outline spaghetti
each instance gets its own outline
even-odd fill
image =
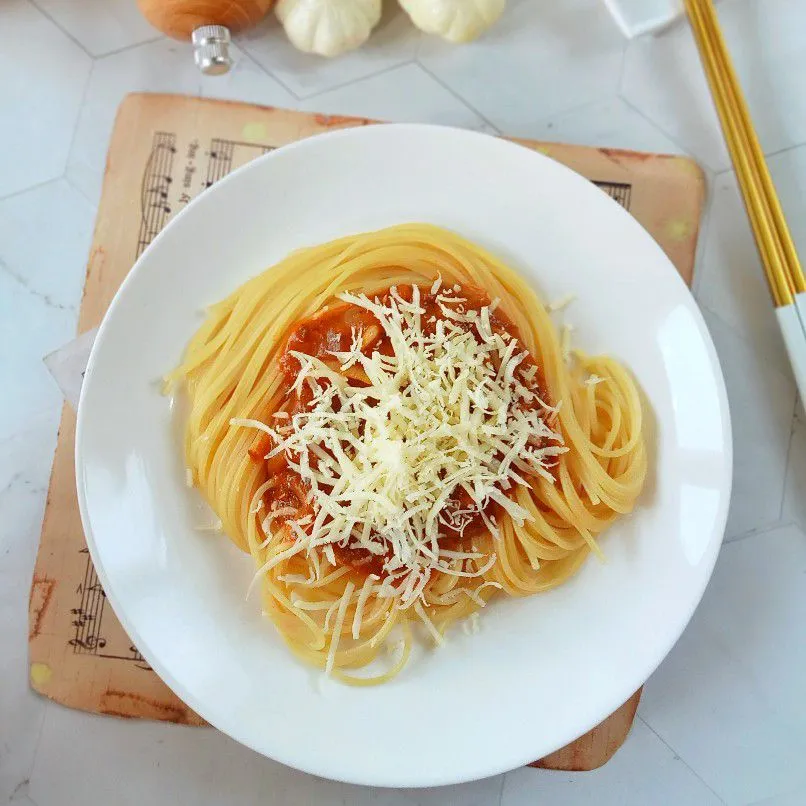
[[[631,511],[642,488],[647,468],[639,394],[627,371],[614,359],[567,351],[544,304],[518,274],[476,245],[430,224],[405,224],[296,251],[213,307],[167,384],[184,381],[191,405],[185,432],[185,458],[192,479],[220,518],[226,534],[256,561],[265,611],[296,655],[353,685],[385,682],[406,665],[412,641],[411,624],[420,624],[437,644],[452,623],[474,613],[496,595],[523,596],[548,590],[570,578],[591,551],[600,553],[595,538],[620,515]],[[378,659],[384,646],[394,648],[387,669],[367,677],[354,672]]]

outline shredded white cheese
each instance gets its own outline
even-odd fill
[[[561,312],[577,299],[575,294],[568,294],[560,298],[551,302],[547,306],[547,310],[550,312]]]
[[[355,586],[352,581],[348,581],[341,599],[337,600],[338,604],[338,609],[328,652],[325,670],[325,674],[331,674],[346,614],[347,607],[351,599]]]
[[[414,604],[414,609],[434,641],[436,646],[442,646],[444,643],[444,638],[433,623],[420,602],[419,601]]]
[[[221,520],[217,519],[214,523],[210,524],[203,525],[199,525],[195,526],[196,531],[200,531],[205,532],[205,531],[220,532],[223,530],[223,525]]]
[[[436,300],[444,316],[427,326],[417,286],[409,302],[392,289],[387,302],[345,292],[340,298],[373,314],[391,345],[393,355],[365,354],[361,330],[353,333],[350,351],[332,353],[342,369],[360,368],[366,377],[365,385],[351,385],[346,377],[316,357],[294,352],[301,366],[293,389],[307,385],[314,396],[308,410],[292,414],[281,429],[253,420],[232,420],[233,425],[255,428],[270,434],[276,446],[269,457],[284,451],[288,462],[307,485],[314,518],[306,527],[291,522],[297,543],[265,564],[263,573],[298,550],[305,550],[314,562],[320,549],[334,566],[333,545],[361,549],[383,559],[383,582],[368,582],[359,593],[351,632],[356,635],[369,590],[379,597],[394,597],[399,608],[414,606],[431,634],[438,633],[424,614],[424,590],[434,571],[461,577],[480,577],[496,562],[496,555],[442,550],[437,536],[447,526],[460,534],[477,514],[496,537],[499,526],[487,513],[495,503],[519,525],[533,516],[506,494],[515,485],[527,485],[536,475],[553,482],[551,468],[567,449],[549,425],[557,413],[529,390],[536,371],[518,340],[490,326],[491,306],[469,311],[461,294],[439,293],[440,283],[434,282]],[[471,504],[458,506],[456,496],[462,490]]]
[[[563,358],[567,363],[571,356],[571,341],[574,330],[574,325],[564,324],[561,330],[561,350]]]
[[[465,633],[469,635],[473,635],[479,633],[479,614],[475,612],[470,614],[466,620],[464,621],[462,626]]]
[[[364,609],[367,601],[372,592],[373,588],[379,579],[378,575],[369,574],[366,579],[360,591],[356,606],[352,628],[352,635],[353,639],[358,640],[360,636],[360,629],[362,622]]]

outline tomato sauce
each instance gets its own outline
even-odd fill
[[[280,363],[289,390],[292,386],[300,369],[300,361],[293,353],[300,353],[318,358],[338,370],[338,363],[332,353],[350,351],[355,333],[362,331],[364,338],[361,349],[367,354],[377,351],[386,355],[392,355],[391,342],[371,312],[350,303],[336,302],[296,324],[287,337]],[[264,459],[274,446],[269,434],[259,434],[248,452],[253,461],[267,461],[269,474],[275,476],[277,482],[266,494],[265,502],[268,510],[291,507],[296,513],[288,518],[299,519],[314,512],[307,498],[308,491],[301,477],[289,468],[284,455]],[[443,549],[457,550],[468,549],[474,535],[485,530],[483,515],[473,509],[473,501],[464,489],[457,489],[446,505],[458,512],[456,526],[441,522],[439,527],[440,545]],[[380,576],[386,557],[373,554],[366,549],[342,547],[334,544],[333,549],[337,562],[351,566],[363,575],[373,573]],[[445,318],[437,300],[442,291],[432,294],[429,287],[419,287],[421,307],[425,310],[422,320],[422,329],[430,336],[435,330],[437,321]],[[453,297],[462,297],[465,301],[452,307],[459,313],[480,309],[491,304],[489,296],[481,289],[466,285],[453,292]],[[518,330],[504,314],[497,309],[490,314],[491,329],[496,333],[519,339]],[[290,417],[310,405],[312,393],[306,385],[294,398],[289,411]],[[530,386],[545,403],[551,404],[544,391],[543,380],[539,370]],[[484,516],[497,520],[502,508],[492,501],[485,510]],[[413,299],[413,287],[408,285],[397,287],[398,296],[409,302]],[[455,325],[468,332],[476,330],[473,324],[454,321]],[[376,295],[386,305],[391,298],[391,289]],[[534,359],[528,355],[520,365],[525,368],[535,365]]]
[[[287,337],[286,344],[280,363],[281,368],[292,384],[300,367],[299,360],[290,353],[298,352],[335,363],[331,352],[348,352],[351,347],[353,330],[368,329],[375,325],[380,337],[380,330],[377,320],[369,311],[349,303],[338,303],[327,307],[297,324]]]

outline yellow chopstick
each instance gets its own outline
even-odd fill
[[[779,307],[793,303],[795,294],[806,291],[806,281],[759,143],[753,128],[748,109],[726,47],[711,0],[684,0],[734,166],[775,305]]]

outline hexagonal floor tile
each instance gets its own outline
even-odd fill
[[[792,791],[781,794],[757,802],[752,806],[802,806],[806,801],[806,782]]]
[[[806,6],[799,0],[737,0],[720,5],[720,20],[764,150],[769,153],[806,141],[806,97],[802,91],[802,77],[806,68],[806,44],[802,33],[806,24]],[[627,55],[622,89],[625,97],[686,149],[695,154],[715,171],[728,167],[729,161],[697,51],[687,24],[680,24],[660,36],[639,38],[630,44]]]
[[[4,40],[3,76],[0,82],[0,107],[3,111],[4,124],[0,132],[0,154],[5,155],[0,172],[0,198],[58,177],[63,173],[91,62],[88,56],[27,0],[8,0],[0,5],[0,31],[14,32]]]
[[[0,259],[31,293],[47,299],[54,307],[75,308],[80,301],[95,210],[66,180],[60,179],[0,201]],[[47,228],[47,238],[40,237]]]
[[[553,772],[540,769],[524,768],[507,773],[500,806],[522,806],[542,804],[561,804],[565,806],[624,806],[628,804],[685,804],[689,806],[720,806],[721,802],[680,758],[653,733],[640,719],[636,719],[628,738],[612,759],[599,769],[583,772]],[[657,799],[662,792],[664,801]]]
[[[494,27],[475,42],[464,45],[453,45],[434,37],[425,37],[418,59],[425,67],[503,132],[526,137],[538,136],[542,121],[548,117],[592,102],[606,99],[616,93],[626,43],[602,3],[597,0],[565,0],[561,3],[538,3],[531,0],[520,0],[511,4]]]
[[[38,806],[24,792],[26,792],[28,785],[25,780],[21,783],[21,787],[17,794],[13,794],[9,803],[12,806]]]
[[[745,341],[740,334],[706,310],[704,315],[717,350],[725,378],[732,417],[734,452],[733,489],[726,532],[726,540],[778,523],[780,519],[796,393],[793,381],[769,363],[754,343]]]
[[[803,191],[806,184],[806,144],[797,148],[791,149],[768,158],[768,165],[784,211],[790,231],[802,261],[806,263],[806,198]]]
[[[61,408],[61,394],[41,361],[44,356],[62,345],[74,336],[95,212],[82,196],[64,180],[58,180],[0,201],[0,331],[6,337],[0,340],[0,388],[16,390],[14,394],[0,395],[0,439],[24,430],[32,416],[45,411],[57,414]]]
[[[158,38],[161,34],[148,23],[139,11],[134,0],[83,0],[79,3],[72,0],[37,0],[38,7],[44,11],[55,22],[93,56],[101,56],[126,47]]]
[[[4,738],[0,768],[0,803],[31,804],[27,799],[28,779],[33,764],[47,702],[30,689],[27,650],[27,606],[30,583],[42,520],[55,442],[59,406],[50,411],[28,419],[26,426],[17,431],[13,437],[0,441],[0,509],[3,513],[0,529],[0,548],[3,552],[0,567],[0,637],[4,650],[0,658],[0,674],[4,683],[0,688],[0,722],[4,727]],[[13,742],[10,728],[13,724]]]
[[[136,91],[167,92],[245,99],[283,106],[292,98],[278,83],[264,72],[235,46],[231,51],[237,65],[231,72],[223,76],[208,77],[201,74],[194,64],[190,47],[186,44],[163,39],[99,59],[94,64],[69,158],[67,176],[92,202],[99,199],[108,144],[118,106],[127,93]]]
[[[806,422],[802,410],[802,403],[797,406],[790,447],[783,510],[783,518],[796,521],[802,528],[806,530]]]
[[[456,786],[411,790],[383,789],[350,785],[311,776],[261,756],[215,730],[136,720],[113,719],[66,709],[54,704],[48,709],[35,766],[31,775],[30,794],[39,806],[84,806],[88,804],[113,802],[121,806],[164,803],[165,792],[176,793],[180,802],[203,806],[219,806],[224,803],[251,804],[267,803],[282,806],[307,804],[372,806],[479,806],[497,803],[502,781],[500,776]],[[121,755],[126,758],[127,780],[122,796],[119,776]],[[76,775],[91,758],[93,775]]]
[[[655,126],[620,98],[612,97],[577,109],[548,117],[532,128],[532,137],[543,140],[599,147],[604,147],[663,153],[679,154],[683,151]]]
[[[272,14],[260,25],[238,38],[238,43],[262,66],[300,98],[307,97],[378,73],[415,59],[420,35],[407,16],[396,4],[387,2],[382,20],[361,49],[330,59],[300,52],[291,44],[277,19]]]
[[[315,96],[300,103],[300,108],[328,114],[343,114],[399,122],[422,122],[457,126],[482,130],[486,125],[483,119],[428,74],[418,64],[407,64],[378,75]]]
[[[236,46],[232,46],[231,50],[234,61],[233,67],[226,75],[214,77],[202,77],[200,93],[203,97],[231,100],[262,105],[296,108],[299,103],[298,99],[267,73],[252,57]]]
[[[74,336],[94,215],[91,205],[64,180],[56,180],[0,201],[0,335],[0,388],[14,392],[0,395],[0,547],[0,643],[5,649],[0,658],[0,725],[15,725],[15,739],[0,750],[0,802],[26,803],[27,779],[33,763],[46,702],[30,690],[27,651],[27,600],[49,479],[62,396],[42,362],[42,357]]]
[[[723,546],[713,576],[702,601],[680,640],[646,685],[638,714],[727,804],[761,806],[760,799],[793,791],[804,784],[803,754],[806,750],[806,643],[802,639],[806,608],[806,535],[795,526],[786,526]],[[683,798],[663,803],[689,803]],[[769,805],[786,803],[772,798]]]

